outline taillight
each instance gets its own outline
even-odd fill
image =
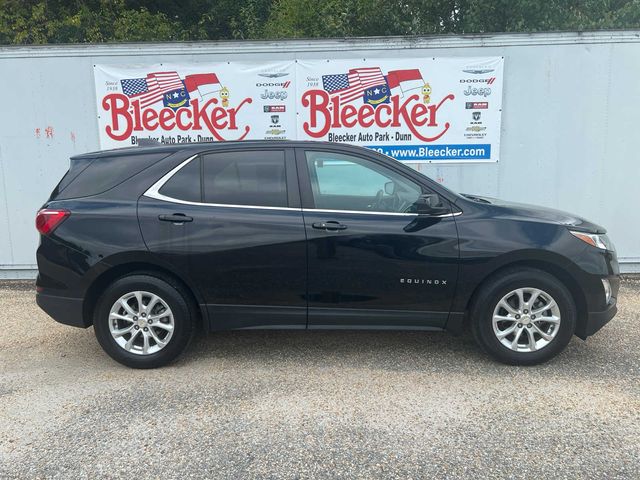
[[[37,213],[35,225],[38,231],[43,235],[47,235],[51,233],[70,215],[70,211],[63,209],[52,209],[44,208]]]

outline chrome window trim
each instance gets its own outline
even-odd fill
[[[392,212],[365,211],[345,210],[340,210],[307,208],[303,208],[302,211],[305,212],[313,212],[332,213],[365,214],[374,215],[397,216],[420,216],[420,214],[414,213]],[[438,218],[451,217],[460,215],[463,212],[455,212],[439,215],[428,215],[424,214],[425,217]]]
[[[174,175],[181,169],[194,159],[198,157],[198,154],[195,154],[185,160],[171,170],[162,177],[149,188],[143,195],[152,198],[163,199],[161,200],[172,198],[163,195],[158,192],[170,178]],[[176,198],[171,200],[177,200]]]
[[[200,206],[220,207],[254,209],[271,210],[294,211],[301,212],[302,208],[280,207],[276,207],[252,205],[221,204],[214,203],[194,202],[177,199],[159,194],[149,194],[145,193],[144,196],[167,202],[187,205]]]
[[[332,213],[336,213],[359,214],[380,215],[393,216],[416,216],[419,215],[415,213],[393,212],[364,211],[350,210],[343,210],[325,209],[321,209],[311,208],[307,209],[303,208],[303,212],[309,212]]]
[[[161,194],[159,191],[169,179],[190,162],[201,154],[196,154],[188,158],[168,172],[150,187],[142,196],[168,202],[187,205],[252,209],[290,211],[307,212],[332,213],[360,214],[394,216],[410,216],[415,217],[420,215],[416,213],[386,212],[362,211],[348,210],[338,210],[307,208],[277,207],[270,206],[248,205],[226,204],[195,202],[178,199]],[[456,212],[440,215],[432,215],[431,218],[442,218],[460,215],[463,212]]]

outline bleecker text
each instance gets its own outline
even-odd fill
[[[446,133],[450,126],[448,121],[432,136],[428,135],[418,127],[434,128],[440,127],[437,121],[437,112],[444,103],[455,98],[453,94],[448,94],[437,104],[427,105],[418,101],[420,95],[411,95],[402,103],[397,95],[391,97],[391,103],[378,104],[375,108],[371,105],[365,104],[358,107],[349,103],[341,105],[339,97],[330,98],[329,94],[322,90],[309,90],[302,95],[302,107],[309,107],[309,121],[303,123],[303,129],[310,136],[314,138],[322,138],[332,129],[344,127],[351,128],[357,126],[368,128],[375,126],[381,128],[407,126],[415,137],[426,142],[431,142],[436,140]]]
[[[105,129],[106,134],[111,138],[117,141],[125,140],[135,131],[154,131],[159,128],[164,132],[168,132],[174,129],[185,131],[196,131],[206,129],[219,141],[230,140],[221,136],[220,131],[227,130],[238,130],[237,119],[237,114],[245,104],[253,102],[251,98],[245,98],[236,107],[228,108],[217,106],[218,98],[212,98],[201,105],[198,99],[191,100],[189,107],[182,107],[174,111],[170,108],[163,108],[159,110],[152,108],[141,108],[139,100],[131,100],[125,95],[118,93],[112,93],[105,96],[102,101],[102,107],[105,111],[110,112],[110,122]],[[251,129],[249,125],[243,127],[241,135],[234,139],[239,140],[244,139]]]

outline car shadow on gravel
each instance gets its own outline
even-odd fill
[[[204,334],[194,340],[186,353],[175,363],[183,365],[200,362],[231,361],[254,365],[271,366],[298,364],[307,367],[345,366],[350,367],[385,368],[419,370],[429,366],[440,367],[445,363],[462,364],[469,362],[490,362],[475,344],[470,334],[456,336],[443,332],[431,332],[349,331],[298,331],[257,330],[253,331],[229,331]]]
[[[457,336],[444,332],[399,331],[292,331],[256,330],[215,332],[197,337],[185,353],[173,365],[179,368],[201,363],[214,365],[221,362],[246,368],[264,367],[269,368],[299,367],[322,368],[332,367],[392,370],[398,371],[467,372],[480,371],[488,373],[498,371],[528,372],[542,375],[552,372],[557,375],[576,375],[596,378],[604,374],[613,379],[634,366],[638,361],[632,352],[620,351],[612,352],[606,339],[607,334],[590,338],[587,342],[575,337],[571,340],[566,350],[544,364],[528,367],[509,366],[495,361],[476,344],[468,330]]]
[[[274,369],[287,368],[344,368],[390,370],[408,372],[451,372],[490,371],[523,368],[504,365],[492,359],[477,346],[468,330],[457,336],[444,332],[400,331],[371,331],[353,330],[335,331],[238,330],[207,333],[199,332],[185,352],[170,364],[168,368],[214,368],[243,369],[266,368]],[[71,338],[60,336],[60,344],[56,346],[56,337],[49,339],[51,352],[69,362],[103,370],[119,369],[130,370],[107,357],[95,339],[92,327]],[[523,370],[534,371],[562,370],[569,372],[601,364],[597,356],[602,354],[601,348],[591,348],[581,340],[574,338],[565,352],[545,364],[535,367],[524,367]],[[611,365],[609,360],[597,369],[601,374],[604,368]]]

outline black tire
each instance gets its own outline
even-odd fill
[[[484,283],[475,297],[470,310],[470,316],[472,332],[475,340],[484,350],[500,362],[513,365],[533,365],[546,362],[564,350],[574,334],[577,314],[573,297],[565,285],[552,275],[543,271],[531,268],[507,269],[496,273]],[[559,308],[561,320],[554,337],[547,345],[535,351],[516,351],[502,344],[494,332],[493,321],[494,310],[502,298],[508,293],[520,288],[536,288],[548,293],[555,301]],[[512,341],[515,335],[510,335],[507,341]],[[534,333],[534,338],[543,338]]]
[[[161,277],[155,274],[137,273],[116,279],[105,291],[99,299],[95,308],[93,321],[95,333],[98,341],[106,353],[118,362],[129,367],[144,369],[161,367],[172,361],[186,348],[193,336],[196,324],[196,314],[188,294],[180,285],[168,278]],[[145,291],[159,296],[169,307],[173,315],[174,326],[171,337],[167,344],[157,352],[143,355],[132,353],[118,344],[110,332],[109,323],[109,317],[112,306],[122,296],[134,291]]]

